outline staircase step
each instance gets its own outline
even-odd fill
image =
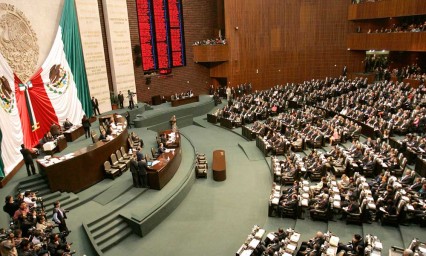
[[[53,203],[52,199],[58,198],[61,194],[61,192],[57,191],[56,192],[50,193],[47,194],[42,196],[43,197],[43,201],[52,201]]]
[[[47,185],[45,188],[41,189],[39,189],[37,195],[38,197],[42,197],[44,200],[45,196],[46,196],[50,194],[52,194],[52,193]]]
[[[23,186],[29,183],[32,183],[38,180],[44,180],[44,179],[41,175],[37,174],[35,175],[33,175],[25,178],[19,182],[19,186],[23,185]]]
[[[113,221],[116,217],[117,219],[117,215],[112,213],[112,214],[101,217],[98,219],[92,222],[87,225],[92,233],[96,232],[98,229],[102,228],[104,224]]]
[[[22,192],[24,192],[26,190],[36,191],[37,190],[33,188],[39,186],[42,184],[47,186],[47,184],[45,180],[41,178],[38,179],[34,179],[29,182],[25,182],[25,183],[20,182],[18,186],[16,187]]]
[[[98,243],[102,243],[99,241],[103,240],[101,238],[105,236],[109,233],[114,230],[121,230],[121,229],[126,227],[127,225],[127,223],[121,218],[117,216],[117,218],[116,218],[112,221],[105,223],[102,228],[97,229],[94,233],[93,231],[92,234],[95,240],[97,240]]]
[[[98,244],[98,245],[102,252],[105,252],[113,247],[121,241],[123,240],[132,234],[132,231],[130,227],[128,227],[114,234],[110,239],[106,240],[105,241],[102,245]]]

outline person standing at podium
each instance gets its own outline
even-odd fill
[[[23,156],[25,165],[26,165],[26,168],[28,176],[31,176],[31,173],[34,175],[36,174],[35,168],[33,160],[31,151],[29,149],[25,148],[25,145],[23,144],[21,145],[21,149],[20,151]],[[31,172],[30,169],[31,168]]]
[[[130,162],[130,171],[132,175],[133,185],[136,188],[140,188],[142,184],[141,184],[139,176],[139,168],[136,153],[136,151],[133,151],[132,156]]]
[[[147,163],[145,159],[142,159],[142,160],[138,162],[138,171],[139,185],[140,183],[142,188],[146,188],[148,187],[147,182],[147,173],[146,169],[147,167]]]

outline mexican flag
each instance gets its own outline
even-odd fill
[[[83,115],[92,116],[92,109],[79,32],[74,0],[65,0],[60,23],[50,52],[42,65],[28,81],[23,82],[15,74],[1,54],[0,54],[0,110],[0,177],[3,177],[12,171],[15,166],[23,159],[20,151],[20,145],[24,143],[27,148],[35,147],[48,131],[53,123],[61,125],[67,117],[74,124],[80,124]]]
[[[20,152],[21,145],[23,140],[23,136],[19,110],[16,102],[15,75],[7,62],[0,53],[0,129],[0,177],[4,177],[11,172],[16,165],[22,160],[22,156]]]
[[[74,0],[66,0],[64,6],[58,30],[50,52],[42,65],[30,79],[27,83],[18,82],[18,87],[21,92],[17,98],[18,102],[22,109],[22,113],[21,120],[23,125],[24,139],[24,144],[28,147],[33,147],[38,144],[46,132],[48,132],[53,123],[60,125],[68,118],[73,124],[80,124],[83,115],[91,116],[92,110],[81,44],[76,15]]]

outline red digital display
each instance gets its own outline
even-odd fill
[[[163,0],[153,0],[154,19],[155,27],[156,43],[158,63],[158,69],[166,69],[171,67],[169,63],[169,55],[168,48],[167,31],[165,13],[165,8]]]
[[[182,53],[183,55],[182,46],[182,36],[183,38],[181,27],[182,21],[181,23],[180,1],[173,0],[169,0],[168,3],[169,18],[170,40],[172,55],[172,60],[173,66],[184,66],[183,60]]]
[[[150,2],[145,0],[137,0],[137,8],[139,29],[139,33],[141,46],[142,64],[144,70],[152,70],[156,68],[153,47],[152,27]]]
[[[181,0],[137,0],[137,5],[138,19],[142,59],[143,69],[146,71],[162,69],[169,69],[173,67],[185,65],[185,58],[183,32],[182,15]]]

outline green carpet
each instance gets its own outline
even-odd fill
[[[256,146],[256,145],[255,141],[252,141],[248,142],[241,142],[238,144],[244,152],[249,160],[252,161],[264,160],[265,158],[263,154]]]
[[[132,188],[133,188],[133,181],[131,175],[128,175],[128,173],[124,173],[123,177],[117,182],[105,191],[92,200],[102,205],[105,205],[112,201]]]

